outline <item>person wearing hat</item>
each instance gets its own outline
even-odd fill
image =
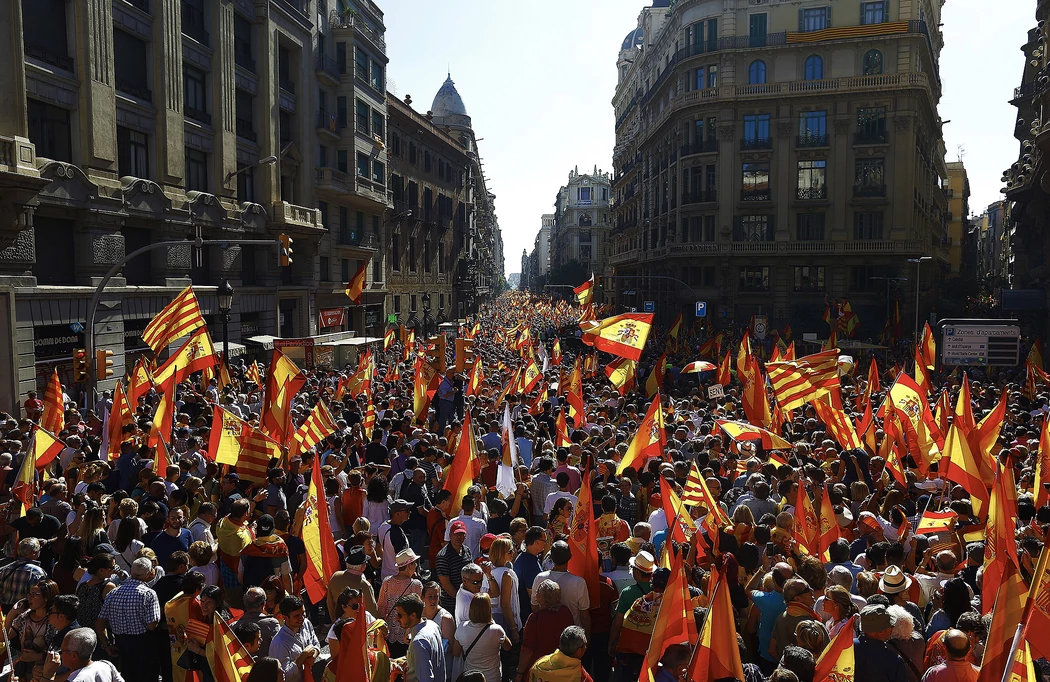
[[[622,625],[610,634],[610,650],[615,652],[617,669],[623,669],[625,676],[621,679],[635,679],[639,674],[642,663],[650,646],[655,622],[670,575],[670,570],[662,567],[652,571],[650,581],[652,590],[633,601],[619,620]],[[617,637],[614,645],[612,637],[613,633]]]
[[[336,571],[330,579],[326,599],[329,614],[335,615],[339,613],[336,602],[337,598],[348,588],[352,588],[362,593],[364,609],[374,617],[378,617],[378,612],[375,595],[370,582],[363,577],[368,559],[364,547],[356,546],[348,549],[345,555],[346,570]]]
[[[769,648],[774,658],[779,661],[786,647],[797,644],[795,632],[798,624],[804,621],[815,621],[822,624],[822,620],[814,608],[816,597],[815,592],[805,579],[799,578],[791,578],[784,583],[783,593],[786,604],[785,611],[778,616],[775,622]],[[828,641],[825,636],[823,644],[827,645]]]
[[[898,566],[890,564],[879,580],[879,589],[882,594],[886,595],[892,605],[902,606],[911,615],[915,622],[917,631],[925,631],[925,620],[918,605],[908,599],[915,581]]]
[[[398,600],[409,594],[422,595],[422,583],[414,577],[419,558],[411,548],[406,548],[398,553],[395,558],[397,573],[384,579],[376,600],[379,617],[387,622],[387,641],[391,657],[396,658],[403,656],[407,650],[407,645],[404,641],[406,632],[398,623],[395,617],[395,608]]]
[[[381,575],[384,579],[399,572],[394,560],[399,552],[410,547],[410,543],[405,525],[410,518],[412,507],[408,501],[398,498],[389,505],[389,519],[381,524],[376,532],[382,547],[382,562]]]
[[[907,672],[904,661],[898,653],[886,643],[892,638],[893,620],[886,607],[881,605],[868,605],[860,613],[861,636],[854,640],[855,674],[855,682],[907,682]]]
[[[457,595],[462,583],[462,568],[472,562],[472,554],[466,543],[467,539],[467,527],[462,519],[458,518],[450,523],[447,530],[449,542],[437,553],[435,565],[435,574],[442,588],[440,603],[445,610],[451,613],[455,612]]]
[[[610,632],[608,650],[609,656],[616,656],[618,641],[623,624],[625,615],[637,599],[648,594],[652,591],[651,581],[655,567],[655,559],[650,552],[643,550],[629,559],[628,563],[634,583],[621,590]]]

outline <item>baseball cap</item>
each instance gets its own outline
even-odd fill
[[[411,508],[410,502],[400,498],[393,501],[390,506],[390,514],[392,514],[404,511],[409,511]]]
[[[462,520],[457,520],[452,522],[450,526],[450,535],[461,533],[466,534],[467,532],[466,525]]]
[[[489,533],[484,534],[480,541],[480,548],[483,553],[487,553],[496,538],[496,535]]]
[[[267,536],[273,533],[274,527],[274,518],[268,514],[263,514],[256,522],[256,531],[258,536]]]

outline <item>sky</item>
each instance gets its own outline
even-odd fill
[[[611,171],[614,117],[611,102],[616,82],[615,60],[623,38],[633,29],[644,2],[635,0],[533,0],[527,3],[485,0],[376,0],[385,14],[389,89],[401,98],[411,94],[415,110],[425,114],[449,71],[471,117],[490,190],[496,194],[496,212],[503,235],[506,274],[519,272],[522,249],[532,250],[542,214],[553,212],[554,197],[572,169]],[[938,107],[943,120],[947,161],[957,161],[961,145],[971,185],[970,209],[975,214],[1000,197],[1001,173],[1017,159],[1018,142],[1012,137],[1016,109],[1007,103],[1020,80],[1024,60],[1019,48],[1035,21],[1033,0],[1000,0],[990,12],[988,0],[948,0],[941,10],[945,43],[941,56],[942,98]]]

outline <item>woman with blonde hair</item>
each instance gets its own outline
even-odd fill
[[[858,613],[857,606],[853,601],[849,592],[845,588],[838,585],[833,585],[826,588],[823,603],[822,611],[830,616],[825,625],[831,637],[835,637],[847,623],[850,617]]]
[[[878,593],[879,589],[879,578],[874,572],[868,571],[863,571],[856,576],[857,593],[861,597],[866,599]]]
[[[119,526],[124,519],[132,519],[136,521],[140,528],[139,533],[139,538],[147,532],[147,527],[145,521],[138,517],[139,506],[136,500],[130,497],[125,497],[118,503],[117,508],[118,517],[111,521],[108,527],[107,532],[111,542],[115,543],[117,542]]]
[[[205,577],[205,585],[210,586],[221,585],[221,579],[220,572],[217,564],[213,563],[214,551],[209,543],[199,540],[191,543],[188,549],[188,553],[192,566],[188,571],[202,573]]]
[[[478,592],[471,600],[469,610],[469,620],[458,625],[452,647],[452,654],[463,658],[463,670],[469,671],[474,670],[482,672],[487,680],[502,680],[500,653],[501,649],[510,650],[512,645],[503,628],[492,622],[491,600],[488,594]]]
[[[508,536],[501,535],[490,545],[489,558],[492,565],[492,580],[498,581],[500,586],[500,596],[498,601],[492,604],[494,622],[504,628],[515,646],[518,641],[518,636],[523,626],[520,615],[520,602],[518,597],[519,579],[512,567],[514,556],[514,544]]]

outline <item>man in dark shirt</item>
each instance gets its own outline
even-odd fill
[[[36,538],[42,541],[42,547],[39,559],[39,563],[45,570],[49,570],[54,559],[54,555],[51,548],[51,541],[64,534],[64,524],[55,517],[44,513],[40,508],[34,507],[27,510],[25,516],[9,523],[18,533],[15,543],[26,538]]]
[[[150,544],[150,548],[156,553],[157,560],[160,565],[165,565],[172,554],[177,551],[187,552],[192,539],[191,531],[183,527],[185,521],[183,512],[181,508],[175,507],[167,515],[167,528],[155,537]]]
[[[436,559],[436,575],[441,586],[440,602],[441,606],[451,613],[455,612],[457,594],[462,582],[462,567],[472,561],[471,551],[466,545],[467,530],[463,521],[456,520],[451,523],[449,530],[449,542],[438,553]]]
[[[228,473],[221,480],[220,487],[222,498],[219,517],[226,516],[230,513],[231,505],[236,501],[244,498],[239,489],[240,479],[236,473]]]
[[[531,613],[531,598],[532,586],[536,577],[543,569],[541,562],[541,557],[547,550],[547,537],[546,530],[539,526],[532,526],[526,531],[525,540],[525,551],[517,556],[514,562],[514,571],[518,578],[519,587],[518,592],[520,616],[523,624]]]
[[[426,472],[421,468],[416,468],[412,473],[411,479],[402,485],[398,497],[406,501],[411,505],[410,516],[404,527],[408,534],[411,548],[420,556],[424,556],[424,547],[426,543],[427,514],[431,504],[426,488]]]
[[[386,446],[382,445],[383,433],[381,430],[377,429],[372,433],[372,442],[365,447],[365,459],[366,463],[384,465],[388,463],[388,456],[389,452]]]
[[[855,682],[906,682],[908,678],[904,662],[898,653],[885,643],[892,637],[893,621],[885,606],[879,605],[870,605],[861,610],[860,615],[862,635],[854,640],[855,666]]]

